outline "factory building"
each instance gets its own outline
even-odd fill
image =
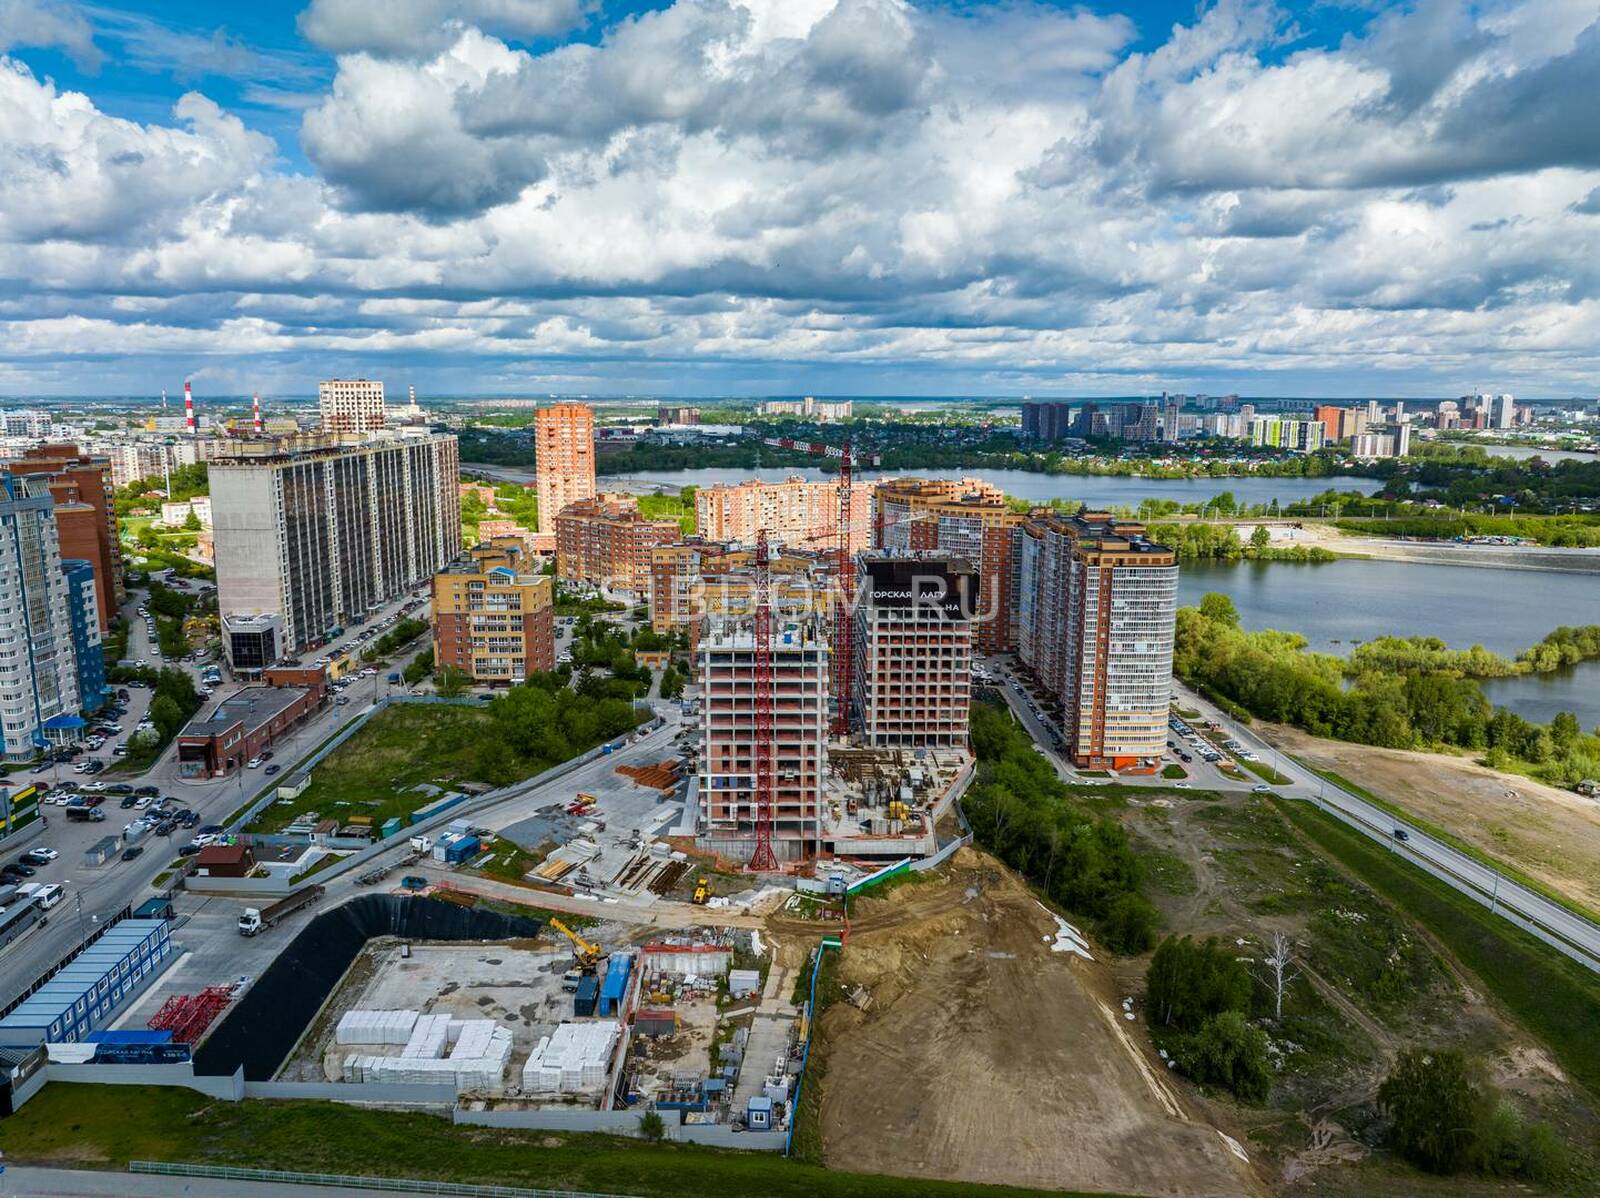
[[[1029,517],[1022,525],[1017,626],[1019,657],[1062,702],[1068,751],[1079,767],[1143,770],[1156,766],[1165,745],[1169,705],[1178,568],[1174,551],[1148,541],[1141,525],[1096,512],[1067,517],[1040,512]]]
[[[854,613],[853,707],[862,746],[875,748],[964,748],[967,744],[974,631],[973,613],[979,605],[979,579],[976,569],[964,558],[922,554],[907,556],[865,555],[860,561],[858,601]]]

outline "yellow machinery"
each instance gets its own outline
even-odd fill
[[[699,877],[692,898],[693,903],[699,905],[705,904],[711,895],[710,880],[706,877]]]
[[[558,919],[553,918],[549,921],[551,927],[565,935],[573,943],[576,960],[580,967],[586,970],[592,970],[597,966],[604,954],[602,949],[599,945],[587,941]]]
[[[902,801],[892,800],[887,803],[887,817],[891,820],[898,820],[905,821],[910,819],[910,810],[909,805]]]

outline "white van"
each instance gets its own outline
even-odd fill
[[[32,899],[41,909],[49,909],[61,902],[64,897],[64,889],[61,885],[52,883],[28,883],[18,888],[18,896]]]

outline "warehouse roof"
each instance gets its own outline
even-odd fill
[[[221,701],[210,716],[195,719],[183,728],[179,735],[186,737],[208,737],[218,735],[237,725],[243,724],[247,729],[258,728],[268,723],[308,693],[307,688],[290,686],[280,687],[257,686],[246,688]]]

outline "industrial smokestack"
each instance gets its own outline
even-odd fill
[[[196,420],[194,410],[191,384],[187,379],[184,386],[185,402],[185,430],[192,435],[197,432]]]
[[[263,430],[263,425],[259,398],[259,394],[253,394],[253,425],[255,433],[260,434]]]

